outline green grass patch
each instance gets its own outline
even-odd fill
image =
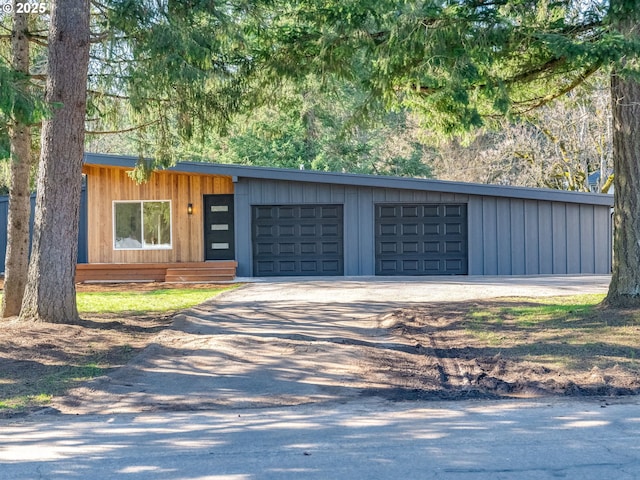
[[[164,313],[189,308],[201,303],[225,291],[237,287],[235,285],[223,288],[201,289],[161,289],[139,292],[79,292],[76,297],[79,313],[120,313],[125,312],[138,313],[150,313],[155,312]]]
[[[558,365],[572,369],[580,369],[589,365],[604,368],[620,364],[640,373],[637,360],[640,341],[640,311],[633,309],[622,309],[602,308],[600,304],[604,298],[603,294],[587,294],[563,297],[499,299],[480,303],[467,312],[461,322],[465,332],[480,347],[489,347],[494,351],[513,358],[525,358],[543,363]]]
[[[31,408],[41,406],[45,406],[50,403],[52,399],[52,395],[41,393],[43,394],[31,395],[25,395],[17,396],[6,399],[0,399],[0,411],[5,410],[19,412]]]
[[[541,327],[548,328],[567,328],[574,321],[582,322],[586,319],[591,317],[598,305],[604,299],[604,294],[590,294],[574,296],[562,297],[522,298],[491,302],[485,307],[479,307],[469,310],[467,317],[467,322],[471,329],[484,329],[487,325],[498,327],[506,323],[513,324],[525,328]]]

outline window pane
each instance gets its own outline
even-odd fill
[[[142,248],[141,221],[141,205],[139,201],[134,203],[115,203],[115,249],[121,248],[123,249],[132,248]]]
[[[170,202],[144,202],[143,206],[144,224],[144,248],[171,248],[171,242]]]

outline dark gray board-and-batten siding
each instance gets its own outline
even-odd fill
[[[87,200],[86,187],[82,186],[80,209],[78,246],[77,263],[86,263],[88,255],[87,246]],[[5,267],[5,262],[7,243],[7,239],[9,200],[8,196],[0,196],[0,272],[4,275]],[[30,231],[33,229],[36,196],[32,193],[31,200]]]
[[[235,189],[236,251],[239,276],[252,276],[251,207],[262,205],[340,204],[344,206],[344,274],[348,276],[375,275],[374,209],[376,204],[411,203],[463,203],[467,205],[468,219],[468,274],[473,275],[595,274],[606,274],[611,272],[611,224],[610,207],[605,205],[456,193],[281,180],[238,177]]]

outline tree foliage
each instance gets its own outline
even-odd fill
[[[129,131],[134,133],[139,157],[153,158],[152,165],[140,163],[147,168],[168,166],[175,162],[177,147],[196,138],[202,142],[209,131],[222,131],[233,114],[247,108],[254,101],[250,95],[252,74],[255,67],[254,52],[263,26],[263,2],[250,2],[242,0],[174,0],[167,2],[112,0],[104,4],[104,29],[109,39],[99,48],[95,48],[90,74],[89,116],[94,118],[92,129],[97,132],[112,131]],[[144,178],[145,169],[137,171]]]
[[[505,118],[493,120],[491,127],[484,127],[460,137],[441,139],[438,143],[438,156],[433,159],[434,174],[438,178],[461,181],[537,187],[579,191],[602,191],[613,170],[611,143],[611,112],[607,81],[603,75],[599,75],[581,87],[557,100],[535,110],[516,121]]]
[[[283,21],[279,28],[289,37],[272,56],[277,60],[306,55],[307,61],[299,63],[301,68],[311,70],[319,64],[337,72],[354,71],[373,95],[391,105],[407,106],[420,115],[425,124],[451,135],[480,125],[488,118],[523,116],[574,90],[600,70],[612,72],[612,140],[616,187],[614,269],[608,300],[611,304],[640,303],[640,228],[637,220],[640,216],[640,172],[636,167],[640,162],[637,146],[637,106],[640,101],[638,58],[640,54],[640,10],[636,1],[528,0],[427,0],[420,2],[398,2],[354,0],[338,5],[326,0],[295,2],[288,9],[296,19]],[[292,70],[289,62],[284,72]]]

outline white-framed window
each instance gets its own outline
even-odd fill
[[[122,250],[135,249],[168,249],[172,248],[171,200],[154,200],[150,201],[113,201],[114,249]]]

